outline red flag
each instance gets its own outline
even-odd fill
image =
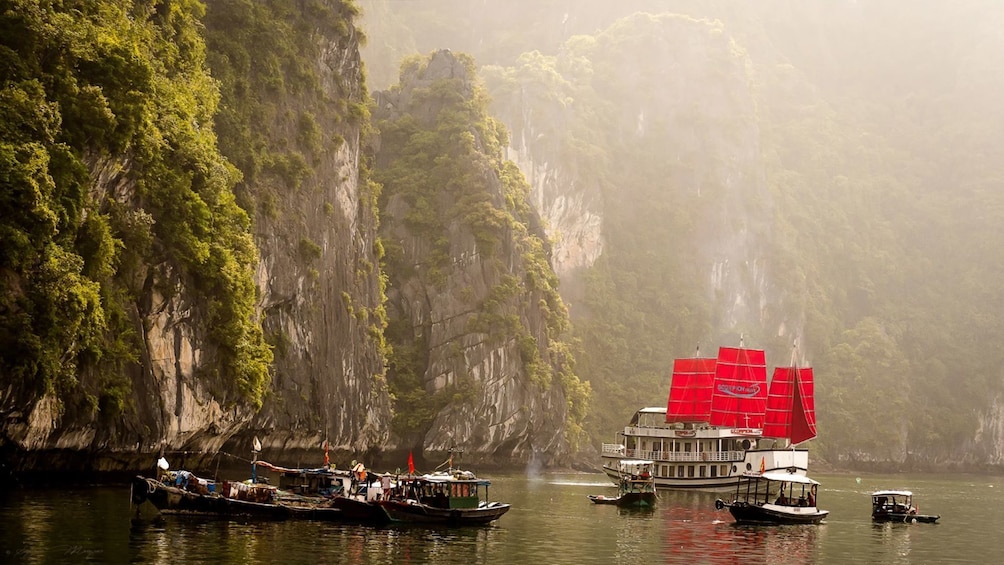
[[[408,463],[409,474],[414,474],[415,470],[412,452],[409,452]]]

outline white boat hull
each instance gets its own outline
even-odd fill
[[[666,490],[688,490],[718,492],[734,490],[739,482],[748,482],[748,477],[742,477],[743,473],[754,472],[787,471],[794,469],[794,474],[805,476],[807,472],[808,460],[808,450],[777,449],[749,450],[743,453],[743,458],[724,461],[686,461],[652,458],[656,488]],[[603,469],[605,473],[616,485],[620,479],[616,466],[618,459],[605,455]],[[713,465],[718,471],[724,464],[728,474],[712,477],[709,469]],[[684,476],[680,478],[678,470],[681,465],[684,469]],[[692,468],[694,476],[689,476]]]

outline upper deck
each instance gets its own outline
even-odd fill
[[[689,439],[699,439],[760,438],[763,430],[759,428],[723,427],[713,427],[706,423],[666,423],[666,407],[646,407],[637,411],[629,424],[623,430],[623,436],[682,440]]]

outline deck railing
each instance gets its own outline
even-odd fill
[[[634,449],[626,449],[620,444],[602,444],[602,451],[603,455],[646,460],[676,462],[725,462],[742,461],[744,457],[744,451],[696,452],[645,451]]]

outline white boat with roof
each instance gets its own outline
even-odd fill
[[[920,514],[918,509],[913,502],[913,493],[908,490],[880,490],[872,493],[872,519],[877,522],[936,523],[941,515]]]
[[[760,474],[750,474],[748,483],[737,486],[733,500],[729,502],[718,499],[715,504],[718,510],[728,508],[738,524],[817,524],[829,515],[829,511],[818,508],[817,503],[819,483],[807,476],[784,472],[767,472]]]

